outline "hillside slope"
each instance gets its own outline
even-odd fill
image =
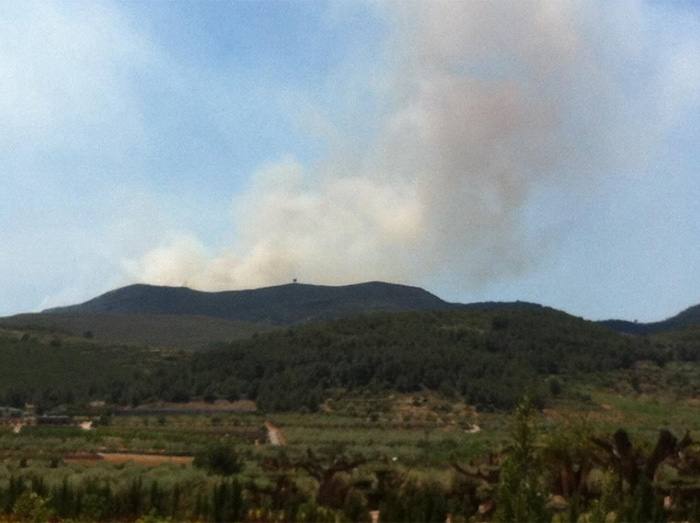
[[[633,367],[636,361],[652,360],[660,365],[674,361],[698,361],[700,349],[694,339],[643,338],[618,334],[605,327],[549,308],[524,308],[515,304],[513,308],[493,308],[368,314],[326,322],[302,324],[274,330],[204,351],[190,352],[134,347],[128,350],[93,339],[77,338],[44,330],[0,330],[0,404],[38,403],[48,408],[61,404],[100,400],[119,405],[164,401],[185,402],[193,398],[254,400],[261,408],[269,411],[315,409],[327,399],[345,394],[375,398],[389,394],[434,391],[454,399],[461,399],[483,410],[510,408],[527,392],[542,402],[576,376],[586,381],[589,376]]]
[[[546,391],[548,376],[602,372],[628,367],[639,360],[667,357],[666,353],[635,337],[623,336],[593,322],[580,319],[550,308],[526,308],[515,305],[511,308],[501,306],[437,312],[411,312],[354,317],[321,324],[303,325],[232,343],[228,346],[194,355],[189,382],[173,375],[172,386],[179,390],[203,387],[217,397],[234,397],[238,394],[254,397],[262,408],[273,410],[294,410],[302,407],[313,408],[333,390],[411,392],[428,389],[459,397],[481,409],[509,408],[528,391],[539,397]]]
[[[353,285],[335,286],[292,284],[240,291],[204,292],[182,287],[171,287],[136,284],[114,290],[80,304],[50,309],[39,315],[23,315],[0,319],[0,325],[15,325],[19,318],[25,325],[43,328],[50,326],[78,335],[90,330],[103,341],[118,343],[136,343],[185,348],[199,348],[213,343],[243,338],[273,327],[345,318],[367,313],[384,312],[466,310],[501,310],[544,311],[546,306],[522,301],[512,302],[450,303],[420,288],[381,282],[370,282]],[[621,320],[610,320],[595,322],[618,333],[637,335],[662,334],[700,327],[700,304],[663,321],[651,323],[640,323]]]
[[[662,321],[646,323],[631,322],[623,320],[607,320],[600,323],[618,332],[637,335],[665,333],[673,331],[677,331],[700,326],[700,305],[695,305],[674,316]]]
[[[292,284],[242,291],[204,292],[182,287],[165,287],[138,284],[114,290],[81,304],[43,311],[50,314],[158,314],[207,316],[231,320],[282,325],[336,318],[374,311],[445,310],[453,306],[420,288],[379,282],[370,282],[344,286],[327,286],[300,284]]]
[[[216,343],[249,337],[256,333],[264,332],[272,328],[266,325],[234,320],[203,316],[160,314],[135,314],[97,313],[83,314],[73,313],[36,314],[23,314],[0,319],[0,327],[22,330],[40,329],[49,332],[64,333],[79,337],[87,337],[97,342],[109,344],[139,345],[157,347],[168,347],[191,350],[202,349]]]
[[[129,351],[118,345],[101,344],[94,341],[38,330],[19,330],[0,328],[0,405],[23,407],[27,403],[35,404],[40,409],[64,405],[82,404],[87,401],[94,400],[125,404],[138,395],[141,387],[147,387],[153,391],[159,381],[158,376],[165,375],[167,371],[176,373],[187,364],[189,353],[167,351],[142,347],[131,347]]]

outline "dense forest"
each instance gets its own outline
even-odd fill
[[[259,408],[270,411],[306,409],[315,411],[329,395],[339,392],[409,392],[431,390],[462,399],[482,410],[510,409],[526,390],[540,403],[559,391],[560,377],[628,368],[640,360],[652,360],[659,364],[675,360],[696,360],[700,354],[695,336],[656,338],[652,337],[621,335],[601,326],[552,309],[512,308],[429,312],[379,313],[321,323],[301,325],[261,334],[195,353],[142,347],[103,346],[93,340],[62,336],[58,333],[5,331],[0,340],[0,401],[7,406],[32,402],[47,410],[61,404],[78,404],[98,399],[115,405],[134,405],[157,400],[183,402],[193,399],[256,399]]]
[[[180,376],[180,388],[192,389],[207,383],[207,393],[219,396],[245,396],[257,399],[260,407],[271,410],[292,410],[303,407],[314,409],[328,391],[333,389],[411,392],[426,389],[461,398],[483,410],[511,408],[527,389],[539,402],[548,394],[555,376],[615,370],[628,367],[639,360],[653,360],[661,363],[674,359],[694,358],[698,352],[667,344],[654,344],[648,339],[620,335],[600,326],[551,309],[533,310],[461,311],[372,315],[275,332],[199,354],[193,359],[190,373]]]

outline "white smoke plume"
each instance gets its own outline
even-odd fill
[[[324,161],[305,167],[290,157],[259,169],[246,192],[234,199],[236,243],[214,253],[189,234],[175,235],[141,258],[125,264],[131,277],[145,282],[213,289],[245,288],[290,281],[294,276],[318,283],[344,283],[376,279],[420,283],[437,276],[469,286],[526,272],[548,246],[552,228],[527,216],[538,197],[595,187],[597,179],[645,164],[686,105],[697,101],[700,46],[693,25],[679,17],[669,20],[645,2],[429,1],[385,3],[380,8],[393,30],[384,53],[387,68],[375,94],[382,102],[376,137],[369,148],[328,136],[333,149]]]

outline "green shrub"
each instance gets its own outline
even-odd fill
[[[51,513],[47,505],[46,500],[34,492],[27,490],[18,498],[14,505],[13,514],[21,520],[42,523],[49,520]]]
[[[544,488],[542,484],[543,470],[539,454],[535,445],[537,434],[532,403],[526,399],[517,407],[511,435],[512,447],[509,455],[501,468],[499,484],[497,495],[497,507],[496,520],[504,523],[516,521],[521,522],[550,522],[551,516],[546,512]]]
[[[244,465],[243,460],[232,446],[224,444],[217,444],[211,446],[200,452],[194,457],[193,466],[207,470],[209,473],[227,476],[240,473],[243,469]]]

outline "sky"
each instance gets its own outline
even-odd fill
[[[421,286],[450,301],[523,300],[546,304],[591,319],[660,320],[700,301],[700,5],[689,1],[434,2],[316,1],[262,2],[0,1],[0,316],[83,301],[107,290],[135,282],[188,286],[205,290],[240,289],[291,282],[341,284],[380,280]]]

